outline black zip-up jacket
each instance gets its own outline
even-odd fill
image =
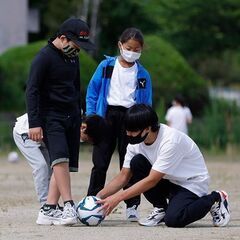
[[[26,101],[29,120],[29,128],[38,127],[42,127],[42,118],[47,115],[53,113],[60,113],[65,115],[80,114],[80,78],[79,61],[78,57],[74,58],[69,58],[67,57],[49,41],[47,45],[37,54],[32,63],[30,70],[29,78],[27,82],[26,95]]]

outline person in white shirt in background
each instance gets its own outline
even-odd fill
[[[191,124],[192,122],[192,114],[190,110],[186,105],[185,107],[184,99],[179,95],[180,96],[176,96],[172,102],[172,105],[167,111],[165,118],[167,122],[167,125],[185,133],[186,134],[188,134],[188,124]]]
[[[28,121],[28,117],[27,112],[21,116],[17,118],[17,120],[13,129],[13,136],[15,143],[20,151],[26,159],[31,167],[32,171],[35,189],[38,197],[38,200],[42,207],[46,203],[48,192],[49,186],[49,182],[52,172],[50,167],[49,156],[48,151],[43,141],[39,141],[39,142],[31,140],[28,136],[29,126]]]
[[[148,217],[139,220],[139,224],[145,226],[158,226],[164,222],[167,227],[184,227],[189,224],[201,219],[210,212],[212,216],[214,226],[222,227],[227,225],[230,219],[228,196],[226,192],[222,191],[213,191],[209,194],[209,176],[203,155],[194,141],[187,135],[179,131],[164,124],[159,124],[157,114],[150,106],[143,104],[136,104],[127,110],[125,117],[125,124],[126,132],[129,142],[122,169],[120,173],[102,190],[96,195],[103,200],[96,201],[102,205],[105,215],[109,215],[116,206],[122,201],[133,197],[143,193],[146,198],[153,206],[153,210]],[[121,190],[128,182],[131,177],[134,184],[127,189]]]

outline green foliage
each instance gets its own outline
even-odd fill
[[[48,28],[48,35],[53,35],[58,29],[61,23],[71,16],[76,16],[78,11],[78,9],[80,9],[82,1],[78,0],[58,1],[60,0],[48,0],[46,3],[46,10],[44,13],[43,17],[43,21]]]
[[[3,93],[2,97],[2,101],[0,103],[0,109],[7,111],[12,110],[18,110],[23,109],[25,101],[24,100],[25,96],[24,95],[25,84],[27,80],[28,72],[30,67],[31,61],[37,52],[44,44],[43,42],[37,42],[39,43],[31,44],[26,47],[18,47],[10,49],[0,56],[1,81],[3,82],[2,89]]]
[[[174,96],[179,93],[185,97],[187,102],[195,115],[201,113],[205,104],[208,102],[208,96],[207,85],[205,81],[201,77],[197,75],[180,54],[168,43],[162,39],[156,36],[151,35],[145,37],[146,46],[141,57],[141,61],[146,68],[149,72],[152,78],[153,88],[153,92],[154,104],[156,107],[159,103],[160,99],[164,99],[166,104],[170,103]]]
[[[21,111],[25,109],[25,97],[24,90],[25,86],[28,76],[30,65],[32,60],[37,53],[46,43],[44,40],[40,42],[33,43],[26,46],[9,49],[9,50],[0,56],[0,75],[1,93],[0,110],[9,111],[15,111],[13,110]],[[83,95],[87,85],[97,65],[95,61],[85,52],[81,50],[80,55],[81,80]]]
[[[194,119],[193,123],[190,127],[190,136],[202,147],[209,149],[218,149],[225,150],[228,144],[240,144],[240,127],[239,123],[240,117],[240,110],[238,106],[233,102],[227,102],[223,100],[218,100],[214,99],[208,107],[203,117],[198,119]]]
[[[169,41],[182,53],[192,66],[206,78],[217,84],[229,85],[233,83],[240,82],[240,76],[235,64],[235,60],[233,54],[229,55],[229,51],[233,53],[239,48],[240,37],[239,33],[240,29],[240,0],[213,0],[209,1],[195,0],[186,0],[182,1],[176,0],[147,0],[138,2],[143,10],[145,15],[150,16],[157,25],[153,32],[157,35],[163,37]],[[239,63],[237,67],[239,68]]]
[[[158,118],[160,123],[165,123],[166,108],[166,104],[164,98],[160,98],[160,100],[157,104],[155,108],[156,114],[157,112]]]
[[[198,65],[198,69],[201,74],[207,78],[211,80],[211,82],[215,85],[221,86],[238,85],[240,84],[240,55],[239,50],[226,50],[217,57],[213,56],[210,56],[201,61]]]
[[[239,0],[213,0],[209,1],[195,0],[187,0],[183,1],[175,0],[161,0],[159,1],[149,0],[144,9],[145,9],[147,15],[148,10],[154,6],[158,9],[159,14],[154,16],[158,22],[162,35],[168,39],[186,56],[192,56],[196,54],[201,55],[202,53],[206,55],[213,53],[217,54],[227,48],[233,49],[239,46],[240,37],[238,33],[240,29],[239,18],[240,20],[240,4]],[[154,12],[150,12],[151,15]]]
[[[0,115],[0,152],[4,150],[6,150],[10,149],[15,145],[12,136],[12,131],[16,117],[15,114],[1,112]]]
[[[40,13],[40,24],[41,26],[40,33],[36,34],[30,34],[30,40],[36,41],[37,39],[39,40],[54,35],[63,21],[72,16],[76,16],[80,13],[77,13],[81,10],[82,4],[82,0],[60,0],[62,1],[56,0],[29,0],[29,3],[30,7],[39,9]]]
[[[100,57],[104,54],[110,55],[116,52],[117,44],[119,38],[121,34],[126,28],[130,27],[134,27],[138,28],[142,30],[144,34],[147,34],[154,31],[157,27],[156,23],[150,14],[145,14],[144,10],[140,4],[141,1],[131,0],[132,1],[126,0],[114,0],[110,1],[102,1],[100,6],[99,17],[99,23],[101,31],[99,35],[99,50],[98,54]]]

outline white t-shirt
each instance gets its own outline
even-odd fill
[[[152,166],[152,169],[165,174],[163,178],[168,180],[173,183],[181,186],[189,190],[194,193],[200,197],[208,193],[209,181],[209,176],[207,168],[203,157],[198,147],[192,139],[185,134],[178,131],[163,124],[160,124],[160,129],[157,138],[153,144],[149,145],[144,144],[144,142],[134,145],[128,144],[127,151],[124,162],[123,167],[130,168],[130,162],[133,157],[138,154],[144,155],[148,160]]]
[[[183,108],[185,107],[179,106],[173,106],[168,109],[168,110],[165,117],[166,121],[167,121],[170,123],[169,126],[174,128],[185,133],[186,134],[188,134],[188,130],[187,126],[188,122],[189,113],[188,111]]]
[[[107,101],[108,105],[118,106],[122,106],[128,108],[134,105],[135,103],[135,92],[137,84],[137,66],[136,62],[132,67],[129,68],[125,68],[121,66],[118,59],[117,59],[114,67],[110,83],[109,90],[107,98]]]
[[[184,106],[184,110],[188,121],[191,122],[192,120],[192,115],[191,111],[188,107]]]
[[[19,134],[27,133],[29,132],[29,128],[28,117],[27,113],[23,114],[22,116],[18,117],[14,127],[14,131]]]

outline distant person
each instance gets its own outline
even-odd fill
[[[79,55],[80,49],[86,49],[90,50],[94,49],[94,45],[89,41],[89,34],[90,30],[87,24],[80,19],[74,18],[69,18],[61,24],[55,36],[49,40],[48,44],[40,50],[33,60],[30,69],[29,78],[27,82],[26,97],[27,109],[29,121],[29,138],[34,141],[44,141],[49,152],[50,160],[50,165],[53,170],[50,181],[47,201],[38,213],[37,224],[44,225],[71,225],[77,223],[77,215],[74,202],[72,197],[71,188],[70,172],[78,172],[81,116],[80,78]],[[63,210],[61,215],[55,213],[56,207],[61,196],[64,204]]]
[[[144,40],[143,34],[139,29],[133,28],[127,28],[121,35],[118,42],[118,47],[120,52],[120,56],[108,57],[99,64],[88,86],[86,100],[86,114],[97,114],[104,117],[107,121],[109,127],[108,138],[96,145],[94,145],[92,157],[93,164],[88,191],[87,195],[95,195],[104,187],[107,171],[114,151],[117,145],[119,156],[120,170],[122,166],[128,143],[125,134],[124,124],[123,123],[126,111],[136,103],[152,104],[152,86],[150,76],[146,69],[140,64],[139,59],[143,50]],[[130,221],[138,221],[138,215],[137,208],[140,203],[140,196],[137,196],[132,199],[128,199],[126,202],[127,207],[126,212],[126,218]],[[129,185],[132,185],[130,180]]]
[[[167,122],[167,125],[176,129],[183,132],[183,133],[188,134],[188,124],[191,124],[192,122],[192,114],[189,108],[186,106],[185,105],[184,99],[180,96],[177,96],[173,99],[172,104],[172,105],[167,111],[165,118]]]
[[[45,204],[47,200],[48,191],[49,187],[49,183],[52,172],[50,165],[49,153],[43,141],[34,141],[28,138],[29,127],[28,120],[28,116],[26,113],[21,116],[17,118],[17,120],[13,129],[13,137],[16,144],[18,148],[23,155],[26,159],[29,165],[31,166],[35,189],[41,206]]]
[[[209,175],[204,158],[197,145],[190,137],[183,133],[158,122],[158,117],[155,111],[149,106],[142,104],[137,104],[128,109],[125,120],[126,133],[129,141],[123,167],[120,173],[96,195],[103,200],[97,201],[103,204],[105,215],[109,215],[116,206],[122,201],[133,197],[143,193],[146,198],[153,206],[152,212],[145,218],[139,220],[139,224],[145,226],[157,226],[163,223],[170,227],[183,227],[196,221],[201,219],[210,212],[213,219],[213,226],[222,227],[227,225],[230,219],[228,197],[227,193],[221,190],[209,192]],[[125,190],[121,190],[128,182],[131,177],[135,184]]]

